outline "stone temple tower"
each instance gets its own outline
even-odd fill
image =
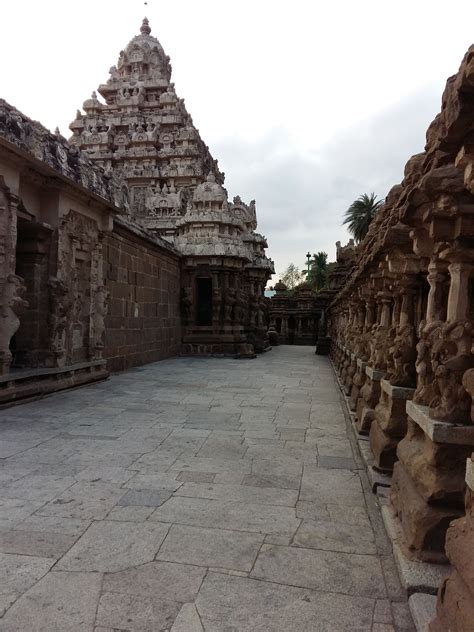
[[[99,86],[98,91],[106,103],[99,101],[95,92],[83,103],[84,115],[79,110],[70,127],[73,133],[71,142],[87,153],[91,159],[127,182],[129,195],[128,206],[133,217],[147,229],[173,241],[177,221],[185,212],[196,186],[205,181],[208,174],[212,173],[218,183],[223,184],[224,177],[193,124],[192,119],[186,110],[183,99],[177,97],[171,78],[171,64],[159,41],[153,36],[146,17],[140,29],[140,34],[134,37],[120,54],[117,65],[110,68],[110,76],[106,83]]]

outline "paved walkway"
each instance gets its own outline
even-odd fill
[[[132,631],[213,632],[372,631],[412,630],[411,621],[373,496],[367,489],[363,469],[353,453],[329,360],[316,356],[310,347],[279,347],[255,360],[205,359],[175,359],[141,367],[101,383],[0,412],[0,613],[0,630],[9,632]]]

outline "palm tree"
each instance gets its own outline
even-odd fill
[[[345,214],[343,224],[348,224],[348,229],[357,243],[363,240],[368,231],[370,224],[383,203],[383,200],[377,200],[377,196],[373,193],[362,195],[350,205]]]
[[[309,271],[303,271],[302,274],[305,274],[307,282],[311,284],[317,291],[321,290],[324,286],[326,282],[327,272],[327,253],[321,251],[313,255],[313,257],[309,262]]]

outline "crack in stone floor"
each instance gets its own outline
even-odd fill
[[[275,631],[382,632],[413,630],[405,595],[399,583],[389,543],[346,423],[329,359],[315,355],[311,347],[280,346],[254,360],[178,358],[148,365],[112,377],[107,381],[0,411],[0,630],[11,632],[107,632],[118,631],[219,632]]]

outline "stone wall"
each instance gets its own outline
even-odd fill
[[[106,235],[104,243],[104,254],[106,289],[109,294],[109,306],[106,318],[104,357],[110,371],[118,371],[179,354],[181,339],[179,301],[179,288],[180,278],[179,257],[170,247],[139,233],[137,229],[132,230],[117,219],[113,232]]]

